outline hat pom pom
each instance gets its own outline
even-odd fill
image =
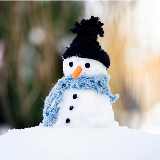
[[[77,33],[78,37],[79,36],[83,35],[93,40],[97,40],[97,39],[98,34],[101,38],[102,37],[104,36],[104,32],[102,27],[104,24],[99,21],[99,17],[90,16],[92,17],[88,20],[82,19],[80,23],[76,21],[74,25],[75,27],[74,26],[71,30],[70,28],[70,32],[75,33]]]

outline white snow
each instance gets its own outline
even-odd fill
[[[160,136],[145,132],[132,129],[128,129],[127,127],[123,127],[101,128],[97,129],[93,128],[67,128],[69,127],[61,128],[49,128],[43,127],[37,126],[37,127],[22,129],[16,129],[10,130],[7,134],[0,136],[0,159],[3,160],[41,160],[104,160],[160,160]]]

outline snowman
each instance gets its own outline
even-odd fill
[[[110,60],[109,56],[101,47],[97,40],[97,36],[99,35],[103,38],[104,32],[102,27],[103,23],[100,22],[98,17],[92,17],[89,19],[82,19],[80,23],[76,21],[74,27],[70,31],[77,34],[70,45],[66,50],[62,57],[63,63],[63,67],[64,77],[61,78],[52,89],[48,96],[46,97],[43,112],[43,126],[74,127],[110,127],[116,123],[114,119],[114,113],[112,108],[112,104],[118,99],[119,95],[112,95],[109,85],[109,81],[110,77],[107,72],[110,65]]]

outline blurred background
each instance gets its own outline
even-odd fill
[[[107,72],[111,75],[110,86],[114,94],[119,93],[120,97],[118,101],[113,106],[115,114],[115,119],[122,126],[127,126],[131,128],[143,130],[160,135],[160,22],[159,18],[160,14],[160,2],[156,1],[151,2],[137,1],[127,1],[123,2],[119,1],[73,1],[69,2],[65,1],[31,2],[0,2],[0,135],[6,133],[8,129],[17,128],[23,128],[37,126],[42,120],[42,112],[45,98],[57,80],[63,76],[61,56],[72,41],[75,36],[68,31],[74,26],[75,21],[79,21],[83,18],[89,19],[91,15],[100,17],[100,19],[104,24],[104,37],[98,39],[103,49],[110,55],[111,61],[111,65]]]

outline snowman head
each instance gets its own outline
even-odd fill
[[[86,19],[82,19],[80,23],[76,21],[74,26],[76,26],[70,30],[73,33],[77,33],[77,35],[73,40],[69,47],[65,52],[62,57],[63,61],[63,71],[65,76],[72,74],[72,77],[75,78],[82,73],[91,76],[98,75],[107,73],[106,70],[110,65],[110,59],[108,53],[103,50],[102,49],[98,41],[97,42],[97,37],[99,34],[102,38],[104,36],[104,32],[102,27],[103,23],[100,22],[98,17],[95,17],[91,16],[90,20]]]
[[[63,65],[63,71],[65,76],[67,76],[71,74],[72,74],[73,79],[74,78],[76,78],[82,74],[84,74],[88,76],[94,76],[103,74],[107,74],[106,67],[100,62],[96,60],[86,58],[82,58],[74,56],[72,57],[65,59],[64,58]]]

